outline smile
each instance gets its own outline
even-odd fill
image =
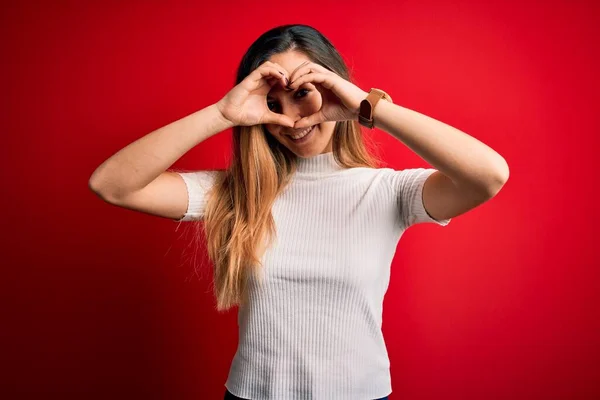
[[[290,135],[290,136],[294,142],[298,142],[305,138],[309,138],[308,137],[313,131],[315,126],[314,125],[312,126],[293,136]]]

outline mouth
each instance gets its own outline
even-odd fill
[[[286,135],[295,143],[303,143],[307,141],[312,137],[315,130],[316,125],[307,128],[299,132],[290,135]]]

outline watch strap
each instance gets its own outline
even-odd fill
[[[372,129],[374,125],[373,115],[375,107],[380,100],[383,99],[392,102],[391,97],[385,92],[379,89],[372,87],[367,97],[361,102],[359,110],[359,115],[358,117],[359,121],[362,125]]]

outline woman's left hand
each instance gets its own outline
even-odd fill
[[[301,128],[311,126],[322,122],[331,121],[358,120],[360,102],[366,98],[368,93],[362,90],[355,85],[322,66],[313,62],[309,62],[298,68],[293,74],[298,76],[287,86],[295,90],[305,83],[310,83],[314,85],[321,94],[323,99],[321,109],[309,116],[304,117],[295,123],[294,128]]]

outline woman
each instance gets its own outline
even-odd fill
[[[286,25],[267,31],[250,46],[239,67],[235,87],[216,103],[157,130],[128,145],[99,166],[90,179],[90,188],[106,201],[119,206],[180,221],[203,221],[209,256],[214,265],[214,291],[219,312],[238,304],[239,343],[226,384],[225,399],[386,399],[391,391],[388,355],[381,330],[382,304],[389,282],[390,264],[401,236],[408,227],[418,223],[435,223],[444,227],[453,218],[492,198],[508,180],[508,166],[502,157],[481,142],[441,122],[395,104],[382,90],[365,91],[352,83],[342,57],[322,34],[307,25]],[[379,167],[363,142],[359,121],[365,126],[381,128],[401,141],[434,167],[397,170]],[[177,172],[167,168],[202,140],[233,127],[233,158],[228,170]]]

